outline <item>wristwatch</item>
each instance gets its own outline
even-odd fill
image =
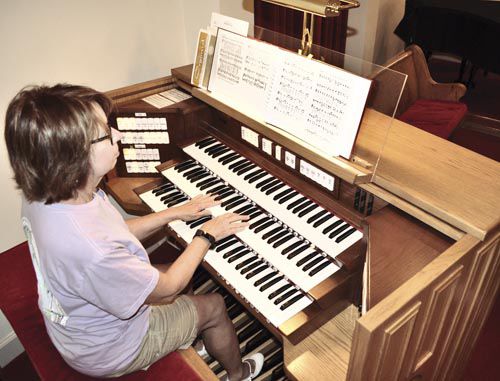
[[[195,233],[194,237],[202,237],[206,239],[210,244],[210,249],[213,249],[216,242],[216,241],[215,237],[208,233],[200,229],[198,229]]]

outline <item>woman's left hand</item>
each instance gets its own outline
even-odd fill
[[[215,201],[215,196],[205,195],[198,195],[193,198],[188,202],[182,205],[174,207],[176,209],[175,212],[177,218],[185,221],[189,221],[194,220],[203,216],[211,215],[211,211],[207,209],[216,205],[220,204],[220,202]]]

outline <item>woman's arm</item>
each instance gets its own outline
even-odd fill
[[[185,288],[210,247],[210,243],[204,237],[195,237],[182,253],[165,272],[160,271],[157,285],[146,300],[146,303],[165,303],[169,302]],[[201,229],[215,237],[218,240],[243,230],[248,226],[248,222],[242,222],[248,219],[248,216],[244,216],[232,213],[227,213],[211,220],[202,225]]]
[[[214,196],[200,196],[195,197],[187,203],[176,207],[172,207],[160,212],[154,213],[144,216],[125,220],[132,234],[140,240],[146,238],[160,228],[170,222],[177,219],[181,219],[186,221],[193,220],[206,215],[210,215],[210,211],[206,209],[218,204],[218,203],[214,201]]]

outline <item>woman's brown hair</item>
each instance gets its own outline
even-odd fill
[[[38,201],[50,204],[76,197],[77,190],[85,186],[90,170],[90,157],[91,141],[99,135],[99,122],[95,106],[100,106],[107,117],[111,111],[112,104],[110,99],[100,92],[87,87],[64,84],[59,84],[52,87],[44,86],[25,87],[13,99],[7,108],[4,132],[10,163],[14,171],[15,181],[28,201]]]

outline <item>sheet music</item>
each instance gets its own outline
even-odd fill
[[[219,28],[208,90],[249,115],[260,119],[286,131],[332,156],[350,157],[371,83],[371,81],[339,68],[317,61],[309,59],[265,43],[247,38]]]
[[[290,54],[284,59],[279,60],[280,64],[275,75],[266,109],[265,121],[283,129],[300,138],[303,128],[308,109],[308,104],[313,90],[311,87],[315,77],[314,69],[309,65],[310,61],[303,57],[294,54]]]
[[[236,94],[245,94],[239,101],[245,110],[253,114],[261,114],[269,95],[268,87],[271,83],[276,69],[274,62],[279,49],[271,45],[265,44],[246,38],[219,28],[214,56],[214,64],[212,68],[208,90],[221,95],[232,96]]]
[[[349,158],[356,136],[371,82],[366,79],[352,74],[346,71],[328,66],[320,62],[314,62],[318,69],[312,98],[305,128],[305,134],[307,141],[329,153]]]

